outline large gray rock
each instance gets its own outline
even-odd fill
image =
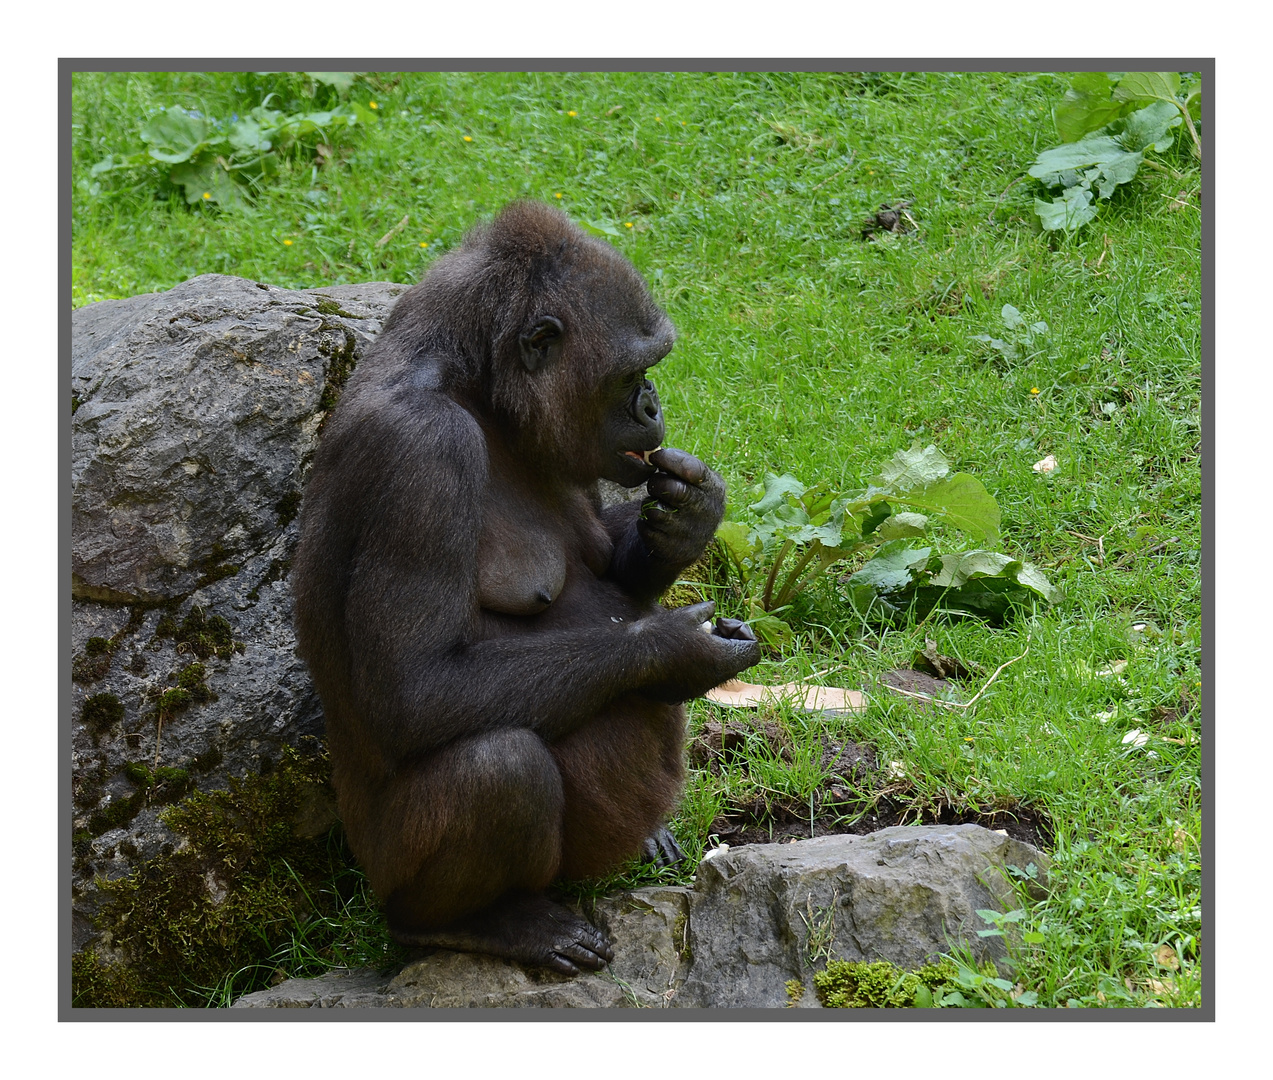
[[[206,274],[159,294],[91,304],[72,313],[72,575],[76,597],[118,601],[161,600],[191,593],[212,573],[268,550],[281,533],[280,519],[291,516],[328,402],[376,331],[400,286],[379,283],[296,293],[237,278]]]
[[[691,904],[689,945],[695,960],[682,991],[686,998],[706,1007],[770,1005],[785,1001],[787,980],[806,977],[817,959],[888,960],[905,968],[917,968],[958,941],[969,945],[978,959],[1001,959],[1005,948],[998,937],[978,938],[975,931],[989,928],[975,913],[979,908],[1005,911],[1016,905],[1002,867],[1044,863],[1044,857],[1035,848],[977,825],[953,826],[891,827],[863,836],[829,836],[788,844],[747,846],[710,860],[699,869]]]
[[[675,1008],[784,1007],[790,1003],[788,981],[797,980],[804,988],[799,1007],[818,1007],[811,976],[830,959],[863,960],[885,959],[912,969],[961,943],[980,960],[1003,958],[1003,940],[975,935],[987,925],[975,914],[978,909],[1009,910],[1017,904],[1004,867],[1035,864],[1044,885],[1048,858],[1033,847],[975,825],[888,828],[867,836],[839,835],[780,845],[754,845],[730,850],[700,864],[693,888],[652,887],[597,901],[589,914],[610,936],[616,956],[605,972],[570,978],[485,957],[438,950],[393,975],[372,971],[336,972],[318,979],[296,980],[241,998],[234,1007],[671,1007]]]
[[[72,314],[72,550],[74,941],[77,948],[92,938],[92,876],[119,877],[177,842],[158,819],[163,806],[195,788],[224,788],[228,777],[255,773],[277,760],[282,746],[322,732],[321,709],[295,647],[287,573],[297,536],[300,493],[324,417],[350,370],[373,339],[403,285],[377,283],[295,292],[235,278],[207,274],[162,293],[90,304]],[[321,812],[305,827],[322,829]]]

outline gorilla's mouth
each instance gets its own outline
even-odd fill
[[[641,452],[629,450],[623,452],[623,456],[630,458],[646,466],[654,468],[649,459],[651,454],[657,451],[660,447],[655,448]]]

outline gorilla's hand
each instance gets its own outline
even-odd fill
[[[652,556],[660,561],[680,566],[688,565],[698,558],[711,540],[724,514],[726,489],[723,478],[696,457],[678,449],[662,448],[650,454],[649,462],[660,470],[647,481],[648,498],[643,502],[637,526],[638,533]]]
[[[760,647],[751,629],[738,620],[722,618],[711,623],[716,605],[711,601],[662,612],[639,621],[640,629],[654,635],[659,655],[654,665],[664,673],[643,689],[650,697],[670,703],[679,703],[701,695],[756,663],[760,658]]]

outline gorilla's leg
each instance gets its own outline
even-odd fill
[[[398,774],[393,783],[410,789],[397,792],[387,805],[410,808],[415,822],[426,822],[438,830],[414,873],[387,896],[386,911],[391,930],[403,943],[447,947],[549,966],[569,974],[601,968],[613,955],[605,936],[567,908],[540,894],[557,875],[560,863],[563,794],[557,766],[543,742],[528,730],[512,729],[455,741],[410,772]],[[398,835],[410,838],[415,831],[409,822],[398,822]]]
[[[567,879],[603,875],[625,859],[645,855],[666,866],[684,856],[663,825],[679,797],[683,782],[684,715],[681,709],[635,695],[615,702],[602,714],[550,747],[560,769],[564,798],[561,876]]]

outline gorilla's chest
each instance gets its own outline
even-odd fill
[[[534,615],[543,612],[561,595],[569,576],[583,574],[598,577],[606,571],[613,551],[608,537],[585,498],[554,504],[516,490],[513,486],[494,483],[488,490],[484,504],[483,523],[478,548],[478,590],[480,607],[488,611],[511,615]]]

